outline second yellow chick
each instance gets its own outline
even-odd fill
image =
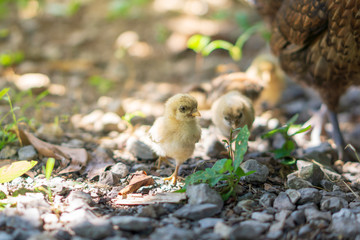
[[[255,114],[251,100],[237,91],[230,91],[216,100],[212,105],[211,110],[212,119],[213,123],[218,131],[225,137],[229,138],[231,129],[235,129],[247,125],[249,129],[250,129],[255,118]]]
[[[201,136],[201,128],[195,116],[201,116],[197,108],[197,102],[195,98],[188,94],[177,94],[169,99],[166,103],[164,115],[156,120],[149,131],[150,138],[152,142],[152,147],[159,157],[159,162],[163,158],[170,157],[176,160],[176,165],[174,173],[169,177],[163,180],[171,180],[174,185],[177,181],[178,172],[180,165],[193,155],[195,147],[195,143],[199,141]]]

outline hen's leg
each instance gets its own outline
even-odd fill
[[[345,142],[339,126],[338,118],[336,113],[328,109],[328,113],[330,121],[333,127],[333,131],[332,133],[338,152],[338,157],[339,159],[345,161],[343,162],[350,161],[355,161],[356,159],[355,153],[349,148],[346,148],[346,142]]]
[[[311,143],[310,141],[311,146],[317,146],[321,144],[321,138],[320,138],[326,119],[327,108],[325,104],[322,104],[319,110],[315,112],[314,112],[313,116],[302,126],[306,126],[310,125],[312,126],[310,139]]]

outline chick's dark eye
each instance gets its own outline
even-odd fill
[[[242,118],[243,114],[244,113],[240,113],[239,116],[239,118]]]
[[[179,111],[181,112],[185,112],[186,108],[185,106],[180,106]]]

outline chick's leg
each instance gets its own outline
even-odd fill
[[[160,156],[157,160],[157,169],[160,169],[162,161],[163,162],[164,162],[172,167],[173,167],[175,166],[171,163],[169,161],[167,157]]]
[[[176,185],[178,176],[178,172],[179,168],[180,165],[176,164],[175,170],[173,174],[172,175],[168,177],[163,179],[165,181],[170,181],[171,179],[172,184],[175,185]]]

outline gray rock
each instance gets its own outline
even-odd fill
[[[219,222],[215,225],[214,229],[214,233],[215,233],[220,236],[221,236],[222,239],[229,239],[231,236],[233,229],[233,228],[227,225],[223,222]]]
[[[279,238],[283,235],[283,231],[279,230],[280,231],[269,231],[266,236],[267,239],[281,239]]]
[[[221,210],[218,205],[208,203],[206,204],[201,204],[195,205],[187,204],[181,208],[174,212],[174,216],[182,218],[184,218],[192,220],[197,220],[213,216],[220,212]]]
[[[311,225],[309,224],[303,226],[299,229],[299,233],[298,233],[300,237],[304,237],[308,234],[313,231],[313,229]]]
[[[3,240],[12,240],[15,238],[11,237],[13,236],[5,232],[0,232],[0,239]]]
[[[331,197],[325,200],[321,203],[321,208],[319,208],[323,211],[329,211],[332,213],[338,212],[339,211],[343,208],[348,208],[348,203],[345,199],[338,197]]]
[[[119,162],[117,163],[111,167],[110,171],[119,178],[123,178],[127,176],[129,173],[128,166],[123,163]]]
[[[251,217],[254,221],[255,220],[262,222],[270,222],[274,220],[274,216],[265,212],[255,212],[253,213],[252,213]]]
[[[268,208],[273,206],[274,201],[276,197],[276,195],[272,193],[267,193],[267,192],[263,194],[260,199],[259,202],[263,207]]]
[[[188,196],[189,200],[189,204],[195,205],[198,204],[210,203],[218,206],[218,208],[222,209],[223,205],[223,201],[219,193],[216,191],[210,188],[208,184],[204,184],[191,185],[187,187],[186,194]]]
[[[308,208],[304,210],[305,216],[307,220],[307,222],[309,222],[313,220],[325,220],[329,222],[331,221],[331,213],[329,212],[323,212],[313,208]]]
[[[299,199],[300,199],[301,195],[297,190],[292,189],[288,189],[287,188],[286,193],[288,196],[291,202],[291,203],[296,204]]]
[[[34,223],[28,220],[29,219],[25,219],[21,216],[17,216],[15,215],[13,216],[7,216],[6,219],[6,227],[14,229],[19,229],[23,231],[28,231],[35,230],[38,226],[37,222]]]
[[[175,226],[165,226],[167,227],[157,228],[155,231],[155,232],[150,235],[150,239],[153,240],[189,240],[196,239],[196,237],[192,231],[186,229],[174,227]]]
[[[137,232],[148,231],[152,229],[153,229],[153,220],[150,218],[141,217],[127,216],[115,216],[110,219],[113,225],[115,225],[119,227],[119,229],[127,231]]]
[[[248,220],[241,222],[239,226],[238,227],[234,227],[231,234],[230,239],[242,239],[246,240],[248,239],[250,240],[257,239],[270,227],[270,223],[264,223],[252,220]]]
[[[28,240],[58,240],[53,236],[49,234],[51,233],[44,232],[41,233],[32,235]]]
[[[321,179],[320,186],[322,187],[327,191],[332,191],[334,186],[335,186],[335,183],[328,180],[323,179],[322,181]]]
[[[352,213],[350,209],[342,209],[338,212],[333,214],[332,219],[331,230],[335,233],[340,235],[344,238],[349,239],[354,239],[356,235],[360,233],[359,222],[357,221],[356,214]]]
[[[97,218],[90,221],[86,221],[70,225],[70,228],[78,235],[85,238],[94,239],[103,239],[112,235],[113,233],[113,228],[111,223],[109,219],[101,219]]]
[[[318,208],[317,204],[316,204],[312,202],[308,202],[302,205],[298,205],[297,208],[299,210],[306,210],[304,209],[312,208],[318,210]]]
[[[37,153],[35,149],[32,145],[28,145],[23,147],[18,150],[18,154],[19,160],[33,160],[37,158]]]
[[[310,182],[310,183],[314,185],[319,186],[321,181],[324,177],[324,173],[323,172],[318,165],[310,162],[301,160],[297,160],[297,162],[296,162],[299,174],[299,177]]]
[[[257,171],[250,175],[243,177],[244,181],[251,183],[256,182],[263,183],[265,182],[267,178],[269,173],[269,169],[264,165],[257,162],[257,161],[253,159],[250,159],[245,162],[241,164],[242,169],[246,172],[251,171]]]
[[[135,137],[131,137],[127,140],[126,145],[126,149],[136,157],[136,158],[146,160],[151,160],[156,158],[156,156],[152,150],[150,146],[139,140]]]
[[[80,191],[72,191],[66,199],[66,202],[70,204],[75,201],[80,201],[89,205],[93,203],[92,198],[90,195],[90,194]]]
[[[22,218],[30,223],[35,228],[40,228],[42,225],[42,220],[40,218],[40,213],[39,209],[35,208],[27,208],[21,213],[23,214]]]
[[[286,219],[291,213],[291,211],[289,210],[284,209],[279,212],[275,214],[275,220],[282,222],[284,222]]]
[[[102,172],[99,178],[99,183],[102,184],[106,185],[113,186],[120,183],[120,179],[119,176],[111,171],[104,171],[106,172]]]
[[[70,211],[71,212],[67,212],[63,213],[60,217],[60,221],[63,223],[69,223],[74,224],[83,222],[96,218],[96,216],[86,209],[82,208],[79,209]]]
[[[203,228],[211,228],[215,227],[216,224],[220,222],[223,222],[224,220],[220,218],[205,218],[200,220],[199,221],[200,227]]]
[[[288,196],[285,192],[280,192],[278,196],[274,201],[273,207],[277,209],[283,210],[294,210],[296,207],[290,200]]]
[[[148,205],[141,207],[138,211],[138,212],[137,216],[140,217],[154,218],[158,218],[168,213],[167,209],[162,205],[164,204],[151,204],[153,205]]]
[[[7,145],[1,149],[0,154],[0,159],[10,159],[14,158],[15,154],[16,156],[17,150],[13,147],[9,147],[11,146]]]
[[[28,229],[27,230],[21,229],[16,229],[12,234],[13,239],[20,240],[28,240],[32,238],[33,236],[37,236],[38,235],[42,233],[38,230],[34,230]]]
[[[312,188],[303,188],[298,190],[300,192],[301,196],[298,202],[298,204],[303,204],[308,202],[312,202],[316,204],[320,203],[320,201],[322,197],[319,191],[319,190]]]
[[[303,210],[299,210],[292,212],[290,215],[290,216],[296,225],[301,225],[305,223],[306,221],[305,214]]]
[[[287,186],[292,189],[299,189],[311,187],[313,185],[310,182],[305,180],[301,178],[296,175],[299,172],[294,172],[296,173],[289,174],[287,177]]]

